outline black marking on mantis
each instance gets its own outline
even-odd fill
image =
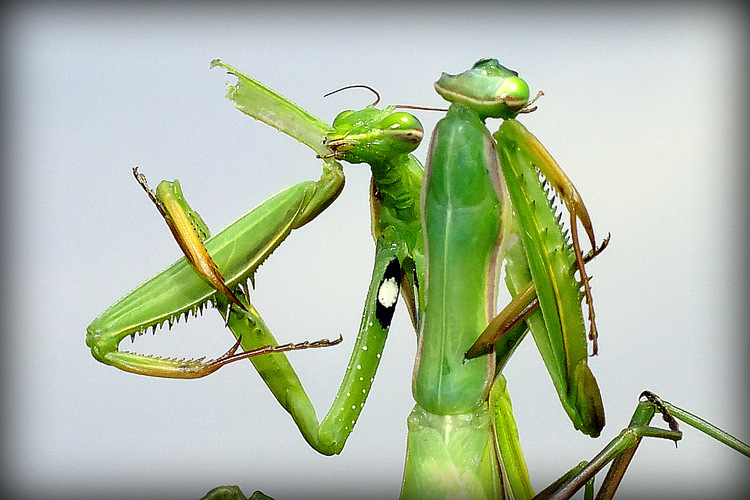
[[[385,270],[383,277],[378,285],[377,298],[375,313],[376,318],[383,329],[388,329],[392,320],[399,295],[399,288],[401,280],[401,266],[397,258],[395,258],[390,261]]]

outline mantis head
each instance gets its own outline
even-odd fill
[[[503,66],[495,59],[481,59],[469,70],[457,75],[451,75],[444,73],[435,84],[435,90],[445,99],[450,102],[464,104],[479,114],[483,118],[489,117],[507,119],[513,118],[527,107],[529,103],[529,88],[526,82],[518,76],[516,72]]]
[[[324,142],[326,146],[333,150],[336,158],[352,163],[373,163],[396,154],[408,154],[415,150],[420,143],[424,135],[423,126],[416,117],[407,112],[397,111],[392,106],[381,110],[371,106],[360,110],[350,110],[340,113],[333,122],[333,131],[329,133]]]

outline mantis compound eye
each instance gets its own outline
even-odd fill
[[[389,147],[400,153],[410,153],[419,145],[424,135],[423,127],[420,121],[413,115],[409,113],[400,111],[392,113],[380,121],[379,127],[388,141]]]
[[[503,79],[496,91],[495,100],[502,102],[512,111],[518,112],[525,107],[529,100],[529,88],[524,80],[516,76],[511,76]]]
[[[354,113],[356,113],[352,110],[345,110],[338,114],[335,118],[333,122],[333,126],[340,125],[347,122],[347,118],[348,118]]]

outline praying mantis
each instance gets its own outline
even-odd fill
[[[434,133],[425,170],[411,154],[425,134],[417,118],[393,106],[341,112],[330,126],[222,61],[211,62],[238,78],[227,95],[239,110],[287,134],[311,148],[324,163],[321,179],[293,185],[267,200],[211,239],[206,225],[186,201],[178,182],[163,181],[153,192],[137,168],[133,173],[163,217],[186,256],[112,305],[87,328],[87,343],[96,359],[126,371],[158,377],[202,378],[234,360],[249,359],[311,446],[325,456],[340,453],[361,412],[373,382],[399,295],[407,305],[419,345],[412,388],[417,405],[410,416],[402,498],[533,496],[501,369],[527,331],[531,332],[563,406],[575,428],[596,438],[604,425],[604,410],[596,380],[587,363],[588,351],[583,310],[587,303],[592,351],[597,352],[595,318],[585,264],[607,245],[597,246],[590,217],[576,189],[542,144],[514,118],[533,109],[527,83],[493,59],[482,59],[467,73],[441,76],[435,88],[451,105]],[[251,301],[247,284],[259,267],[293,230],[303,227],[327,208],[344,188],[342,161],[368,164],[372,172],[371,205],[376,260],[357,338],[337,396],[321,422],[284,352],[339,344],[340,339],[279,345]],[[120,340],[200,312],[208,303],[217,309],[237,340],[225,355],[211,361],[159,358],[118,350]],[[603,451],[604,458],[574,471],[542,494],[567,497],[588,482],[609,460],[616,459],[602,491],[611,496],[638,440],[645,435],[678,441],[681,436],[669,414],[682,415],[679,410],[647,392],[628,430]],[[498,314],[494,313],[501,263],[505,261],[505,281],[514,299]],[[568,236],[552,199],[559,196],[570,215]],[[670,430],[648,426],[656,410],[666,415]],[[584,255],[577,235],[580,222],[592,248]],[[494,136],[484,124],[487,117],[504,119]],[[209,492],[212,499],[236,494],[230,487]],[[705,431],[709,424],[699,421],[695,425]]]

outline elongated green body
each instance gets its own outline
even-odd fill
[[[493,139],[476,113],[464,105],[453,104],[444,119],[439,122],[434,133],[423,183],[422,205],[427,261],[426,308],[421,330],[414,385],[414,396],[418,404],[431,413],[441,414],[462,413],[474,410],[485,401],[494,375],[494,358],[490,356],[466,361],[463,355],[494,315],[497,279],[498,255],[501,234],[500,221],[501,190],[497,157]]]
[[[413,385],[413,392],[417,405],[408,419],[409,432],[402,498],[438,498],[464,495],[469,498],[493,498],[502,496],[503,489],[498,458],[493,441],[493,420],[487,404],[488,395],[495,373],[494,355],[465,361],[464,354],[494,315],[501,234],[500,213],[502,190],[494,141],[476,112],[462,104],[453,104],[434,131],[424,177],[421,204],[427,268],[425,311],[421,325]]]

